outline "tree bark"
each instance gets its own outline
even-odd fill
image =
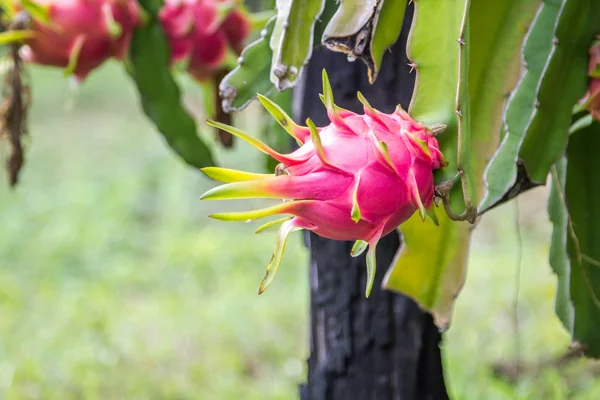
[[[310,279],[311,285],[311,353],[308,362],[308,380],[301,388],[301,400],[408,400],[447,399],[439,347],[441,336],[429,314],[422,312],[412,299],[380,289],[382,279],[400,244],[399,234],[394,232],[381,239],[377,248],[377,273],[374,287],[370,297],[365,299],[366,269],[365,257],[351,258],[349,254],[353,243],[328,240],[309,233],[306,237],[311,253]],[[318,96],[322,88],[321,73],[323,67],[328,71],[337,105],[362,114],[362,107],[356,97],[356,92],[361,91],[373,106],[385,112],[392,112],[399,103],[406,109],[412,95],[415,73],[411,74],[405,50],[409,26],[412,19],[412,6],[406,12],[404,27],[398,41],[386,55],[378,78],[374,85],[368,84],[366,68],[361,61],[349,63],[344,55],[321,48],[316,50],[306,70],[301,90],[299,117],[302,122],[309,116],[319,127],[329,123],[325,109]]]

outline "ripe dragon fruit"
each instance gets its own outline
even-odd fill
[[[593,119],[600,121],[600,40],[596,40],[593,44],[589,51],[590,57],[588,68],[588,74],[590,78],[589,83],[588,90],[584,97],[580,100],[580,104],[589,111]]]
[[[197,80],[203,82],[209,80],[222,65],[230,48],[234,53],[239,54],[243,48],[243,44],[250,31],[250,24],[246,16],[238,9],[232,8],[232,4],[223,0],[167,0],[159,13],[159,19],[168,38],[171,46],[171,57],[173,64],[183,61],[187,62],[187,71]]]
[[[28,62],[66,68],[67,75],[72,73],[78,81],[82,80],[94,69],[111,57],[123,59],[126,54],[134,27],[141,23],[141,12],[136,0],[37,0],[22,3],[25,9],[32,8],[36,9],[31,28],[34,34],[33,38],[26,41],[26,45],[21,50],[24,60]],[[34,18],[41,15],[45,18]]]
[[[287,214],[292,216],[267,223],[258,229],[257,233],[281,224],[276,247],[259,290],[259,295],[270,285],[279,267],[288,235],[295,230],[306,229],[324,237],[336,240],[356,240],[351,256],[357,256],[367,249],[367,297],[371,291],[375,274],[375,249],[380,238],[395,229],[418,210],[424,221],[427,214],[437,223],[433,207],[434,186],[433,171],[446,165],[436,139],[429,129],[414,120],[399,106],[393,114],[384,114],[372,108],[359,92],[358,96],[364,107],[364,116],[336,107],[326,71],[323,71],[323,99],[331,124],[318,129],[309,118],[306,127],[297,126],[276,104],[259,95],[262,104],[302,146],[290,154],[279,154],[257,139],[233,127],[209,121],[210,125],[228,131],[253,145],[280,162],[274,174],[256,174],[214,167],[204,168],[203,172],[211,178],[228,183],[206,192],[201,198],[207,200],[254,198],[279,198],[285,202],[263,209],[254,211],[211,214],[212,218],[229,221],[245,221],[280,214]]]

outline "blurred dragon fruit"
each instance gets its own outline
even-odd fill
[[[31,29],[34,34],[33,38],[26,41],[26,45],[21,49],[23,58],[29,62],[66,68],[65,74],[73,74],[80,82],[95,68],[111,57],[123,59],[126,54],[134,27],[141,23],[141,12],[136,0],[37,0],[33,2],[29,0],[20,2],[26,11],[33,9],[36,13],[31,13],[33,18]]]
[[[251,29],[250,23],[245,15],[238,9],[234,8],[234,2],[223,0],[167,0],[159,13],[159,17],[170,43],[172,52],[171,57],[173,64],[183,61],[187,62],[187,71],[196,79],[203,82],[209,79],[220,69],[230,50],[237,54],[241,53],[243,44]]]
[[[593,44],[589,52],[590,58],[588,68],[588,74],[590,78],[588,90],[585,96],[579,101],[590,113],[593,119],[600,121],[600,40],[596,40]]]
[[[367,297],[372,287],[375,274],[375,251],[379,239],[395,229],[418,210],[424,221],[427,214],[437,223],[433,207],[434,186],[433,171],[446,165],[433,133],[423,125],[415,121],[399,107],[393,114],[384,114],[372,108],[360,93],[358,95],[366,113],[362,116],[335,106],[327,74],[323,71],[323,99],[331,124],[318,129],[309,118],[306,127],[298,126],[275,104],[259,94],[261,103],[302,146],[291,154],[279,154],[255,138],[233,127],[209,121],[211,125],[229,132],[245,140],[280,162],[274,174],[255,174],[214,167],[202,169],[207,176],[228,183],[208,191],[201,198],[205,200],[256,198],[273,198],[284,199],[283,203],[257,211],[211,214],[212,218],[229,221],[245,221],[280,214],[293,215],[268,223],[256,230],[260,232],[281,224],[275,251],[259,290],[260,294],[270,285],[279,267],[288,234],[295,230],[306,229],[324,237],[337,240],[356,240],[351,256],[360,255],[368,246],[367,261]]]

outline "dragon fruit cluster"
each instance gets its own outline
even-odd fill
[[[159,14],[159,18],[169,40],[172,51],[171,62],[176,63],[183,61],[187,63],[187,71],[196,79],[200,81],[206,81],[220,69],[228,53],[240,55],[244,42],[250,31],[250,24],[247,18],[240,10],[233,8],[224,0],[166,0],[164,5]]]
[[[79,80],[83,80],[90,72],[111,57],[121,59],[125,57],[134,28],[142,23],[140,9],[135,0],[36,0],[35,5],[44,11],[48,20],[33,19],[31,29],[34,33],[34,37],[26,42],[22,50],[22,56],[28,62],[65,68]]]
[[[351,255],[357,256],[367,249],[368,297],[374,280],[375,270],[375,249],[380,238],[392,231],[418,211],[423,219],[428,215],[437,223],[433,209],[434,184],[433,171],[446,165],[434,134],[423,125],[415,121],[400,107],[392,114],[385,114],[372,108],[359,92],[359,98],[364,106],[364,116],[340,108],[335,105],[327,74],[323,72],[323,98],[331,124],[318,129],[309,119],[306,127],[298,126],[275,104],[264,97],[258,96],[264,106],[302,146],[291,154],[279,154],[260,141],[238,129],[210,121],[211,125],[227,131],[247,141],[280,162],[274,174],[255,174],[221,168],[211,167],[203,170],[208,177],[228,183],[210,190],[201,197],[205,200],[255,198],[276,198],[284,201],[271,207],[255,211],[212,214],[212,218],[230,221],[245,221],[280,214],[288,216],[263,225],[258,232],[280,225],[276,248],[259,290],[260,294],[270,285],[281,262],[287,236],[295,230],[306,229],[326,238],[356,241]]]
[[[110,58],[122,59],[126,56],[134,29],[143,24],[142,11],[136,0],[35,0],[26,2],[42,12],[35,14],[31,26],[34,36],[28,40],[22,50],[23,58],[28,62],[65,68],[68,74],[73,74],[80,82],[94,69]],[[171,46],[171,59],[173,64],[186,60],[188,72],[198,80],[205,81],[220,69],[228,53],[239,54],[250,29],[250,23],[244,13],[223,0],[167,0],[157,15]]]
[[[590,49],[589,54],[590,56],[588,68],[588,74],[590,78],[589,83],[588,90],[585,96],[580,101],[590,113],[593,119],[600,121],[600,39],[595,41]]]

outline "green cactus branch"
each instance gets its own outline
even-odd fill
[[[332,240],[355,241],[350,254],[355,258],[366,251],[367,297],[375,281],[377,242],[400,224],[402,244],[383,280],[383,287],[407,296],[433,315],[435,323],[442,331],[451,324],[455,300],[463,286],[474,225],[484,212],[551,178],[546,212],[552,225],[548,263],[557,277],[555,312],[573,339],[587,356],[600,358],[600,172],[600,85],[600,49],[589,45],[600,38],[600,0],[270,0],[259,5],[270,10],[252,15],[237,0],[212,3],[147,0],[67,4],[59,1],[2,0],[0,45],[8,45],[5,113],[0,111],[0,122],[14,151],[8,164],[13,178],[21,165],[22,147],[19,139],[26,130],[27,88],[23,88],[23,62],[57,67],[81,80],[107,59],[120,60],[136,86],[142,109],[174,152],[186,163],[225,184],[207,191],[201,200],[256,199],[284,200],[263,210],[211,213],[213,219],[240,222],[283,214],[287,216],[257,227],[256,233],[278,232],[276,247],[259,290],[259,295],[271,284],[279,268],[289,233],[302,229]],[[377,79],[386,50],[398,40],[407,6],[412,4],[414,14],[406,51],[416,80],[408,114],[399,105],[394,114],[384,114],[357,92],[364,114],[337,107],[325,70],[321,97],[331,124],[317,128],[312,109],[303,106],[308,127],[297,125],[292,118],[292,90],[319,45],[367,64],[369,83]],[[249,143],[264,154],[269,175],[215,167],[213,152],[183,102],[181,91],[172,74],[178,66],[205,87],[204,112],[218,117],[207,124]],[[274,118],[265,124],[257,114],[251,128],[264,127],[261,137],[223,123],[227,113],[243,110],[256,97]],[[406,72],[403,55],[394,54],[386,78],[390,84],[374,104],[387,104],[391,92]],[[355,70],[344,70],[336,83],[355,79]],[[248,36],[258,38],[238,53]],[[338,94],[346,98],[359,82]],[[306,103],[318,93],[303,91]],[[293,139],[301,150],[288,152]],[[316,60],[333,69],[332,60]],[[214,32],[214,43],[202,49]]]
[[[519,149],[526,133],[528,123],[532,118],[535,111],[534,105],[538,86],[541,80],[544,68],[547,63],[553,48],[551,38],[560,13],[561,1],[552,0],[545,0],[538,12],[526,40],[523,51],[523,60],[526,70],[508,102],[504,117],[506,129],[502,142],[488,165],[485,176],[486,184],[486,192],[479,209],[483,212],[498,203],[502,198],[517,182],[517,165]]]
[[[600,194],[600,177],[596,172],[600,166],[600,161],[595,150],[600,144],[600,124],[596,122],[571,137],[569,141],[566,158],[551,168],[552,184],[548,207],[553,227],[550,257],[551,266],[559,278],[556,299],[556,311],[562,322],[573,336],[573,340],[581,344],[586,354],[593,357],[600,357],[600,343],[597,330],[600,317],[600,249],[597,245],[600,239],[600,209],[595,205]]]
[[[160,2],[153,0],[142,0],[141,4],[151,18],[147,25],[139,28],[134,33],[130,44],[128,70],[135,83],[140,96],[140,101],[145,114],[152,120],[171,148],[188,164],[196,168],[201,168],[215,164],[211,150],[198,134],[198,129],[194,120],[182,104],[180,89],[171,74],[169,62],[170,57],[168,43],[163,31],[155,18],[160,7]]]
[[[373,65],[369,66],[368,73],[369,80],[372,84],[376,79],[379,72],[385,51],[398,40],[402,26],[398,21],[402,21],[405,13],[407,4],[406,0],[380,0],[381,4],[378,8],[378,12],[373,24],[374,26],[370,46],[370,54],[373,61]]]
[[[456,92],[455,113],[458,119],[457,132],[457,154],[456,169],[461,182],[461,187],[465,205],[465,209],[461,214],[456,214],[452,209],[450,202],[449,193],[443,197],[444,205],[449,217],[455,221],[467,221],[474,225],[477,215],[477,210],[473,205],[471,198],[475,198],[475,194],[473,186],[473,181],[468,179],[466,173],[470,167],[470,107],[468,83],[469,73],[468,67],[469,63],[467,41],[468,29],[468,21],[470,5],[470,0],[464,1],[464,10],[459,35],[457,39],[458,49],[458,75]]]
[[[270,44],[273,54],[272,58],[270,78],[273,84],[280,90],[284,90],[294,86],[304,66],[312,56],[314,31],[317,20],[325,8],[325,0],[305,0],[301,1],[285,0],[277,0],[277,16]]]
[[[448,125],[446,130],[438,136],[443,152],[450,163],[449,167],[440,171],[436,188],[436,197],[440,198],[446,210],[440,217],[438,230],[414,217],[400,226],[405,244],[386,276],[385,287],[411,296],[423,307],[431,311],[444,328],[450,320],[454,299],[462,286],[472,226],[466,222],[452,222],[454,211],[462,204],[461,214],[466,210],[459,168],[459,154],[467,155],[476,196],[470,198],[473,207],[477,204],[474,200],[482,195],[485,186],[483,178],[486,164],[500,140],[501,118],[507,92],[518,80],[521,43],[539,4],[539,0],[515,0],[500,2],[470,1],[468,20],[465,24],[465,2],[443,3],[447,8],[438,8],[441,3],[421,0],[416,5],[416,19],[409,51],[414,68],[417,72],[417,85],[411,110],[414,116],[430,126],[440,122]],[[459,117],[455,110],[462,111],[461,130],[465,125],[465,117],[469,118],[469,140],[466,144],[462,130],[458,141]],[[472,110],[459,108],[466,97]],[[449,27],[449,15],[454,16],[454,24]],[[411,267],[416,264],[421,265],[418,273]],[[457,48],[457,38],[466,44]]]
[[[332,50],[343,52],[350,55],[360,57],[368,42],[371,31],[373,20],[379,6],[382,2],[379,0],[345,0],[340,2],[339,7],[326,27],[321,40],[323,44]]]
[[[574,314],[574,308],[571,301],[569,284],[570,278],[570,263],[568,251],[566,246],[570,229],[569,226],[571,222],[568,214],[568,210],[564,196],[566,176],[567,160],[565,156],[551,168],[550,193],[547,206],[548,217],[553,226],[550,245],[549,258],[549,262],[551,267],[558,279],[555,300],[555,311],[563,325],[569,332],[573,332]]]
[[[345,53],[352,59],[357,58],[362,60],[367,65],[369,81],[373,83],[377,77],[385,50],[397,40],[402,26],[398,21],[402,21],[407,3],[406,0],[343,0],[322,35],[322,43],[331,50]]]
[[[544,70],[543,76],[537,93],[534,116],[530,123],[518,155],[523,161],[532,182],[544,183],[551,167],[564,153],[571,121],[571,111],[577,100],[584,95],[587,85],[588,50],[593,39],[594,32],[600,25],[600,18],[597,18],[599,4],[594,0],[567,0],[562,5],[557,26],[551,39],[554,46],[550,59]]]
[[[446,125],[446,129],[437,136],[441,150],[450,165],[436,172],[437,191],[448,211],[438,216],[439,226],[423,221],[416,215],[400,226],[404,243],[384,280],[384,287],[411,296],[423,307],[431,311],[438,326],[443,329],[449,325],[455,297],[462,287],[470,238],[471,226],[468,222],[455,222],[450,218],[463,219],[467,214],[472,221],[475,211],[467,211],[463,187],[471,203],[475,196],[473,192],[473,179],[468,152],[470,144],[470,124],[468,62],[469,52],[468,15],[470,1],[458,0],[441,2],[430,0],[419,0],[415,5],[415,13],[407,51],[414,70],[417,74],[415,88],[409,111],[413,118],[429,126]],[[423,252],[426,242],[433,245],[435,251]],[[411,266],[420,265],[418,274]],[[453,184],[456,179],[461,179],[461,185]],[[458,156],[459,146],[462,156]]]
[[[247,46],[242,52],[238,60],[238,65],[224,77],[219,86],[219,90],[222,101],[222,107],[225,112],[234,112],[242,110],[256,97],[257,93],[264,94],[268,94],[273,88],[272,83],[269,78],[271,65],[272,51],[269,44],[275,23],[275,18],[271,18],[261,32],[260,38]]]
[[[593,37],[594,29],[599,26],[598,7],[594,7],[592,0],[544,0],[527,37],[523,52],[526,71],[509,100],[505,115],[506,133],[498,149],[491,160],[486,171],[486,193],[480,207],[480,212],[484,212],[509,197],[513,197],[521,191],[545,182],[551,166],[563,155],[568,135],[572,106],[584,94],[586,83],[587,49]]]

